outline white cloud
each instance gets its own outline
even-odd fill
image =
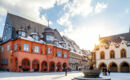
[[[69,0],[57,0],[57,4],[60,5],[67,3]]]
[[[40,11],[41,7],[43,9],[48,9],[54,7],[54,5],[56,2],[56,0],[12,0],[14,1],[10,0],[0,0],[0,4],[3,9],[7,9],[5,10],[7,11],[14,14],[24,17],[31,20],[42,24],[47,25],[47,20],[45,16],[43,15],[41,18],[40,15]]]
[[[105,8],[107,8],[107,5],[106,4],[97,2],[95,9],[95,13],[99,13]]]
[[[1,7],[0,8],[0,14],[1,16],[5,16],[7,12],[7,10],[5,8]]]
[[[65,35],[74,40],[82,47],[80,48],[91,49],[94,47],[93,45],[98,42],[98,38],[99,34],[101,31],[101,30],[105,30],[103,28],[95,29],[86,27],[86,26],[93,27],[91,26],[97,27],[97,25],[88,25],[86,24],[79,27],[79,25],[76,29],[75,27],[70,20],[71,17],[75,17],[76,15],[86,17],[91,14],[99,13],[100,12],[105,8],[108,7],[103,3],[99,3],[99,1],[96,5],[96,8],[92,6],[91,5],[92,0],[74,0],[71,2],[66,3],[65,7],[64,5],[64,10],[68,10],[68,12],[66,12],[58,21],[57,19],[58,24],[63,25],[61,26],[65,26],[65,30],[61,32],[60,33]],[[97,12],[94,12],[94,10],[97,10]],[[100,26],[103,26],[101,25],[97,24]],[[99,32],[96,31],[98,30]],[[93,24],[92,22],[91,24]]]
[[[83,16],[87,16],[89,14],[93,11],[93,7],[91,5],[91,0],[72,0],[74,1],[67,3],[65,6],[65,10],[66,8],[69,9],[69,14],[71,14],[71,16],[79,15]]]
[[[72,25],[70,21],[69,20],[69,16],[70,16],[67,12],[66,14],[61,17],[61,18],[57,20],[58,24],[63,25],[66,27],[70,26],[71,25]]]
[[[87,23],[85,21],[84,24],[79,27],[76,26],[76,28],[72,28],[72,30],[70,31],[66,30],[63,32],[61,33],[63,34],[76,42],[81,48],[93,50],[95,44],[98,44],[99,35],[99,33],[101,37],[111,35],[118,33],[122,32],[121,31],[120,28],[116,33],[115,31],[117,28],[113,26],[118,26],[116,25],[110,24],[110,23],[109,21],[101,20],[94,20],[96,21],[91,21]]]

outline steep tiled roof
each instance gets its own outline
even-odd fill
[[[105,37],[101,37],[100,40],[100,41],[104,40],[102,41],[106,40],[114,42],[121,42],[121,40],[130,41],[130,32],[128,33],[126,33],[114,35]]]
[[[13,15],[15,14],[8,13],[7,15],[10,21],[11,21],[11,25],[15,28],[16,31],[21,28],[21,27],[25,29],[26,27],[26,29],[29,28],[30,28],[28,31],[28,33],[36,31],[37,32],[42,33],[47,26],[43,25],[40,24],[29,20],[21,17],[19,16]]]

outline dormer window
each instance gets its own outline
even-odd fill
[[[31,33],[32,38],[36,40],[39,40],[39,36],[38,33],[34,32],[35,33]]]
[[[32,36],[35,40],[39,40],[39,39],[38,35],[34,35]]]
[[[20,31],[18,32],[19,36],[25,37],[26,35],[27,34],[23,31]]]
[[[51,35],[47,35],[46,37],[47,41],[54,41],[54,37]]]

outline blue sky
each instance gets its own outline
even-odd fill
[[[94,44],[98,44],[98,38],[100,33],[100,36],[105,36],[117,34],[121,33],[125,33],[129,31],[130,23],[130,0],[14,0],[13,2],[10,0],[0,0],[0,36],[2,36],[2,32],[7,12],[9,12],[26,18],[31,20],[42,24],[47,25],[47,20],[51,21],[50,22],[50,27],[55,29],[56,27],[61,34],[66,36],[75,41],[81,48],[93,50]]]

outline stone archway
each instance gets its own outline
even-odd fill
[[[62,71],[62,67],[60,62],[58,62],[57,65],[57,72],[58,72]]]
[[[46,61],[43,61],[41,67],[41,68],[43,72],[47,72],[47,67],[48,65]]]
[[[120,72],[129,72],[129,64],[126,62],[122,62],[120,66]]]
[[[39,70],[39,64],[38,60],[34,60],[32,63],[32,68],[34,72],[38,72]]]
[[[103,69],[103,68],[107,69],[107,65],[104,63],[100,63],[98,67],[99,69]]]
[[[30,68],[30,63],[29,59],[23,59],[22,62],[22,66],[21,67],[24,73],[25,72],[29,72]]]
[[[67,67],[67,64],[65,63],[63,63],[63,70],[64,72]]]
[[[118,67],[116,63],[113,62],[109,64],[109,68],[111,71],[112,72],[117,72],[118,71]]]
[[[49,67],[49,71],[51,72],[55,72],[55,63],[54,62],[50,62]]]

